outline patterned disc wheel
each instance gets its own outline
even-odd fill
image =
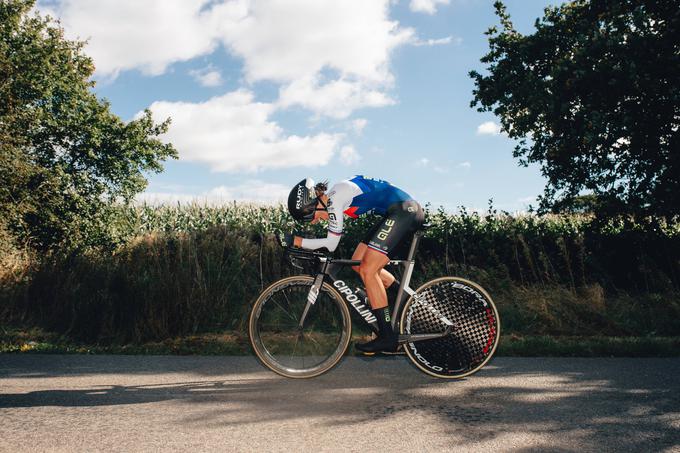
[[[400,326],[402,334],[423,334],[444,332],[447,327],[444,317],[453,323],[450,335],[440,338],[407,343],[404,348],[408,356],[416,366],[428,374],[442,378],[463,378],[481,369],[492,357],[498,344],[500,333],[500,322],[497,310],[489,294],[482,288],[473,282],[455,277],[443,277],[431,281],[421,286],[407,302],[402,313]]]

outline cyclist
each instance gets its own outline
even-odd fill
[[[352,267],[363,280],[372,311],[377,319],[379,330],[378,337],[368,342],[354,345],[357,349],[365,353],[396,352],[398,346],[397,335],[392,329],[387,296],[388,291],[391,299],[395,299],[399,284],[393,275],[384,269],[398,246],[423,224],[424,218],[422,207],[407,193],[385,181],[359,176],[336,183],[326,195],[328,182],[315,183],[310,177],[302,180],[291,190],[288,200],[288,210],[296,220],[315,223],[322,219],[328,221],[327,238],[311,239],[288,235],[283,240],[287,244],[312,250],[323,248],[335,251],[343,231],[344,215],[353,218],[371,212],[383,215],[382,219],[375,224],[355,249],[352,259],[361,261],[361,265]]]

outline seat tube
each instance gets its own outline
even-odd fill
[[[404,288],[408,287],[412,274],[415,263],[413,259],[416,251],[421,234],[418,230],[414,234],[413,239],[408,254],[406,262],[404,264],[404,272],[400,287],[397,293],[397,302],[394,308],[394,312],[391,323],[393,330],[396,326],[397,318],[399,317],[402,303],[403,302]]]
[[[407,260],[409,262],[413,261],[413,258],[417,249],[420,238],[422,233],[420,231],[416,231],[414,234],[412,242],[408,253]]]

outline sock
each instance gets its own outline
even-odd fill
[[[372,310],[377,319],[380,335],[386,337],[393,336],[394,334],[391,324],[391,319],[389,307],[385,307],[373,310]]]

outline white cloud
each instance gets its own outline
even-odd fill
[[[410,43],[415,33],[411,28],[401,28],[397,22],[389,20],[389,0],[370,1],[358,0],[314,0],[277,0],[270,2],[253,1],[242,17],[230,26],[222,29],[222,40],[233,53],[243,58],[246,79],[250,81],[268,80],[281,83],[280,105],[286,107],[299,105],[318,114],[338,118],[345,118],[354,110],[364,107],[381,107],[395,103],[386,92],[391,88],[394,78],[389,69],[390,54],[396,47]]]
[[[221,73],[217,70],[211,66],[209,66],[201,69],[189,71],[189,74],[197,81],[202,85],[206,87],[215,87],[220,85],[223,83]]]
[[[425,167],[429,165],[430,161],[428,158],[422,158],[416,162],[416,165],[420,167]]]
[[[381,91],[369,89],[366,85],[359,81],[336,80],[320,85],[317,78],[303,78],[292,82],[280,90],[279,106],[283,107],[299,105],[316,113],[339,119],[346,118],[356,109],[366,107],[380,107],[394,104],[393,100]]]
[[[346,145],[341,148],[340,153],[340,159],[343,164],[347,165],[351,165],[357,163],[361,160],[361,157],[354,147],[350,145]]]
[[[322,133],[312,136],[285,135],[280,126],[269,119],[275,108],[272,104],[255,102],[252,93],[241,89],[200,103],[155,101],[150,107],[156,121],[170,116],[173,121],[165,138],[176,146],[183,161],[207,163],[213,171],[221,172],[240,171],[256,171],[267,168],[280,168],[298,166],[316,166],[327,165],[343,135]]]
[[[222,185],[200,193],[201,194],[190,194],[179,192],[143,192],[136,197],[137,203],[160,204],[177,204],[175,203],[187,204],[194,203],[216,205],[222,204],[233,201],[252,202],[271,204],[281,203],[285,201],[291,188],[280,184],[267,183],[259,180],[248,180],[241,184],[233,186],[228,186]]]
[[[453,43],[459,46],[462,42],[462,38],[458,37],[454,39],[452,36],[448,36],[448,37],[436,39],[426,39],[428,40],[416,39],[411,42],[415,46],[430,46],[445,45]]]
[[[414,12],[419,12],[428,14],[432,15],[436,13],[438,5],[448,5],[450,2],[450,0],[411,0],[409,6],[410,10]]]
[[[488,121],[481,124],[477,127],[477,135],[499,135],[501,132],[501,126],[493,121]]]
[[[352,129],[356,135],[361,135],[363,131],[368,123],[368,120],[367,120],[363,118],[357,118],[359,119],[354,119],[351,124]]]
[[[364,107],[381,107],[395,103],[388,94],[394,79],[389,67],[391,54],[398,47],[416,42],[415,31],[389,19],[390,0],[313,0],[198,0],[194,1],[178,0],[64,0],[58,3],[45,0],[39,9],[60,17],[69,37],[89,38],[86,52],[94,58],[98,77],[115,78],[120,71],[139,69],[150,76],[164,73],[171,64],[211,53],[221,44],[233,54],[242,58],[246,82],[272,81],[281,85],[282,106],[299,105],[318,114],[338,118],[347,117],[353,110]],[[212,73],[203,83],[216,84],[218,79]]]
[[[458,167],[460,167],[466,169],[472,168],[471,167],[471,163],[469,161],[465,161],[460,163],[459,162]]]
[[[216,47],[215,32],[210,10],[203,9],[210,0],[187,1],[183,0],[147,0],[143,1],[125,0],[64,0],[58,3],[41,3],[38,9],[60,18],[69,38],[89,39],[85,52],[94,59],[97,74],[102,77],[115,77],[121,70],[138,69],[149,75],[158,75],[164,73],[169,65],[176,62],[189,60],[197,56],[211,53]]]
[[[231,2],[215,7],[218,20],[230,22],[229,26],[221,27],[221,36],[226,45],[236,54],[244,58],[246,76],[250,80],[276,80],[286,82],[314,75],[326,68],[334,69],[344,76],[352,75],[363,80],[381,83],[390,78],[388,66],[389,54],[395,47],[407,43],[414,33],[412,29],[401,29],[398,23],[389,20],[389,0],[378,0],[367,2],[363,0],[276,0],[267,2],[261,1],[244,2],[247,6],[236,11]]]

